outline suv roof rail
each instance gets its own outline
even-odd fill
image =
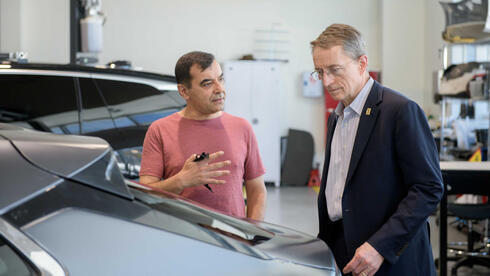
[[[67,71],[73,71],[93,73],[110,74],[114,74],[122,76],[139,77],[161,81],[176,82],[175,76],[165,74],[149,72],[140,70],[137,68],[132,69],[114,68],[107,67],[106,65],[87,66],[76,64],[66,64],[32,63],[22,63],[10,61],[5,61],[0,63],[0,72],[4,69],[2,69],[6,64],[10,65],[5,69],[19,69],[42,70]]]

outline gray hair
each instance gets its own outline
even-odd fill
[[[342,48],[347,55],[354,59],[367,54],[366,45],[365,41],[362,35],[358,30],[351,26],[344,24],[332,24],[325,29],[316,39],[310,42],[313,50],[316,47],[320,47],[325,49],[329,49],[335,46],[342,46]]]

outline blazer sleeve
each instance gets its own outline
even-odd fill
[[[407,194],[398,205],[397,209],[387,221],[368,241],[388,262],[395,263],[414,236],[426,222],[429,215],[434,211],[443,195],[443,187],[438,155],[435,142],[424,114],[420,107],[414,101],[408,101],[398,110],[395,127],[395,147],[397,159],[397,166],[401,172],[401,183],[395,183],[402,189],[408,189]]]

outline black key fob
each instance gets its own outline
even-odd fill
[[[194,158],[194,162],[198,162],[209,158],[209,153],[204,152],[202,153],[197,155],[195,159]],[[209,185],[208,184],[204,184],[204,185],[209,191],[213,192],[213,191]]]
[[[197,155],[195,159],[194,158],[194,162],[202,161],[203,160],[209,158],[209,153],[204,152],[202,153]]]

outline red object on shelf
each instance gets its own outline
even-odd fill
[[[327,133],[327,127],[328,119],[331,113],[333,113],[338,103],[338,101],[334,100],[330,95],[326,89],[325,90],[324,92],[325,96],[325,133]]]
[[[381,72],[379,71],[369,71],[369,75],[375,80],[380,83],[381,83]]]
[[[311,169],[308,183],[308,187],[320,186],[319,169],[317,168],[313,169]]]

